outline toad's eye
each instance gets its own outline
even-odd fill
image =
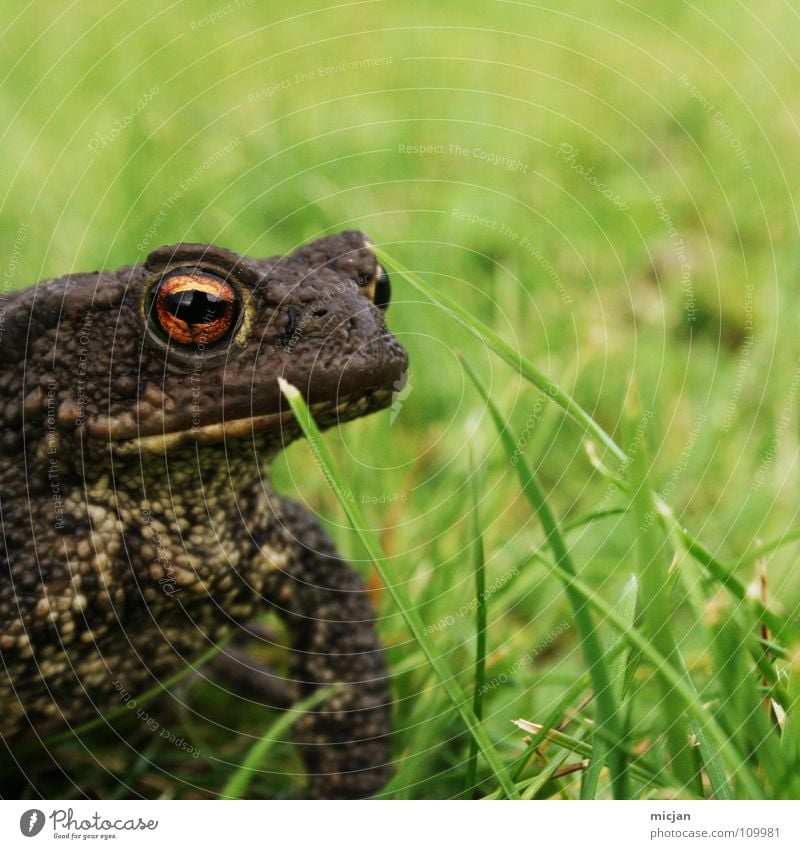
[[[179,270],[165,276],[155,288],[153,296],[153,316],[160,328],[172,341],[185,345],[211,344],[224,338],[235,326],[239,311],[239,299],[236,290],[227,282],[207,272]]]

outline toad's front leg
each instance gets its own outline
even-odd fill
[[[279,514],[297,544],[285,569],[269,573],[264,594],[287,625],[291,636],[291,673],[303,698],[322,686],[341,683],[349,686],[300,719],[295,727],[309,774],[309,795],[314,798],[359,798],[372,796],[382,788],[390,776],[391,695],[383,650],[375,633],[374,616],[362,583],[355,571],[339,557],[332,543],[316,521],[295,503],[281,499]]]

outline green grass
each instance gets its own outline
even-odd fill
[[[21,288],[47,276],[135,262],[162,242],[211,241],[254,255],[278,254],[318,235],[356,226],[397,264],[388,321],[411,355],[410,387],[399,408],[324,434],[324,443],[362,515],[349,515],[323,478],[308,444],[295,444],[275,463],[273,483],[315,509],[373,589],[396,695],[395,774],[384,795],[397,798],[492,797],[800,797],[798,581],[794,577],[800,541],[797,315],[800,311],[795,100],[800,19],[785,3],[765,2],[757,12],[717,0],[692,5],[496,4],[357,3],[338,7],[252,3],[200,24],[226,4],[209,0],[165,6],[149,1],[112,6],[31,4],[3,25],[1,221],[7,257],[4,285]],[[147,707],[160,723],[201,751],[196,758],[128,716],[57,748],[67,773],[30,757],[31,795],[206,798],[234,789],[256,799],[302,795],[302,768],[281,717],[235,699],[210,681],[191,676]],[[122,121],[153,86],[158,90],[113,141],[93,152],[90,143]],[[483,628],[476,606],[476,557],[486,589]],[[476,668],[484,677],[482,701],[475,702]],[[439,152],[403,152],[413,145],[436,145]],[[769,698],[787,714],[780,727]]]
[[[335,687],[318,689],[311,695],[284,712],[278,720],[272,723],[266,733],[251,746],[240,766],[231,775],[223,790],[223,797],[230,799],[239,799],[244,798],[255,773],[264,768],[272,748],[303,714],[321,705],[335,693]]]
[[[470,491],[473,519],[472,530],[475,571],[475,628],[476,632],[473,695],[472,709],[477,721],[483,721],[483,700],[486,677],[486,657],[487,601],[485,571],[485,555],[482,536],[482,525],[479,508],[479,492],[482,481],[476,471],[473,456],[470,460]],[[465,793],[468,798],[477,796],[476,778],[477,772],[478,745],[474,737],[471,743],[465,779]]]

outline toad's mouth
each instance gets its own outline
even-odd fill
[[[265,433],[275,434],[277,444],[292,441],[300,432],[292,412],[288,407],[282,410],[264,414],[230,418],[215,423],[194,425],[190,427],[131,437],[112,437],[109,441],[116,456],[145,453],[163,453],[188,444],[202,445],[215,444],[230,439],[239,439]],[[383,409],[391,404],[394,390],[384,388],[363,391],[331,400],[311,403],[310,410],[319,427],[326,428]]]

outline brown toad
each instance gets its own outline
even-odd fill
[[[184,244],[156,249],[141,265],[50,280],[7,297],[0,325],[0,501],[3,541],[0,566],[1,735],[10,745],[33,729],[39,736],[81,724],[120,704],[119,688],[139,695],[269,606],[286,622],[291,638],[291,675],[301,696],[335,681],[350,685],[295,725],[310,777],[311,797],[360,797],[375,793],[389,777],[390,696],[384,659],[363,585],[310,514],[272,491],[266,475],[272,458],[300,433],[278,390],[279,375],[300,388],[322,427],[367,414],[391,403],[392,389],[407,367],[406,353],[384,325],[390,285],[360,232],[348,232],[309,243],[286,257],[254,260],[211,245]]]

